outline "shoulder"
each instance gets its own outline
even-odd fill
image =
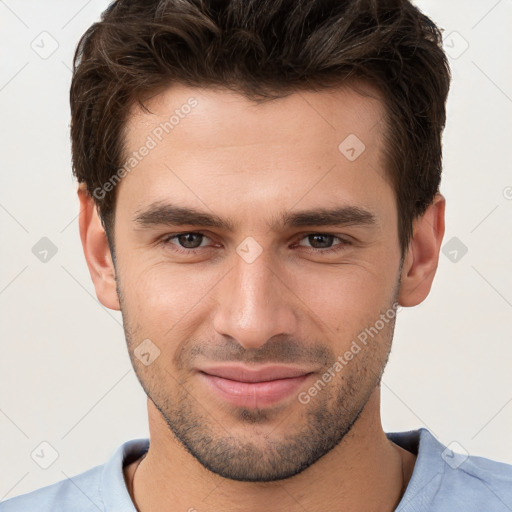
[[[126,442],[117,448],[111,457],[105,464],[94,467],[76,476],[64,479],[56,483],[7,500],[0,503],[0,512],[96,512],[105,510],[120,512],[135,512],[134,507],[124,481],[123,467],[147,452],[149,445],[149,439],[136,439]]]
[[[445,456],[447,460],[441,484],[438,493],[437,500],[444,500],[451,496],[455,497],[457,502],[460,506],[464,505],[468,511],[512,511],[512,465],[507,464],[481,457],[465,454],[455,454],[447,449]]]
[[[97,466],[83,473],[73,477],[64,479],[56,483],[10,499],[0,503],[0,512],[61,512],[72,510],[76,512],[85,512],[103,510],[102,498],[99,492],[102,470],[103,466]]]
[[[512,510],[512,465],[465,453],[462,446],[455,444],[456,448],[451,444],[447,447],[441,443],[425,428],[416,431],[387,434],[390,439],[417,455],[417,459],[410,482],[398,510],[405,512],[411,510],[438,512],[453,512],[453,510],[463,510],[467,512],[506,512]]]

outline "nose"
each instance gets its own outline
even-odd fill
[[[293,291],[286,285],[289,280],[285,271],[265,249],[255,260],[250,263],[237,255],[234,259],[234,266],[218,287],[217,306],[214,317],[213,326],[218,334],[232,337],[246,349],[256,349],[262,346],[272,337],[278,335],[290,335],[296,332],[297,320],[294,305],[299,302]]]

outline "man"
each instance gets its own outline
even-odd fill
[[[436,26],[408,1],[326,0],[165,1],[121,0],[113,3],[83,36],[77,49],[71,93],[73,165],[79,182],[80,232],[85,255],[99,301],[107,307],[122,311],[127,344],[135,372],[148,397],[150,439],[125,442],[104,466],[0,504],[0,511],[151,511],[155,510],[326,511],[512,511],[512,466],[477,457],[463,458],[448,451],[426,430],[385,434],[380,421],[380,381],[390,351],[397,309],[417,305],[427,297],[435,274],[444,228],[444,198],[440,193],[441,141],[450,75]]]

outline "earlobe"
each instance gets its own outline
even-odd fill
[[[97,211],[97,208],[93,199],[82,183],[77,191],[80,203],[79,228],[84,254],[95,289],[98,299],[105,307],[115,310],[120,310],[120,306],[116,286],[115,268],[113,262],[106,234]]]
[[[402,271],[399,298],[399,304],[405,307],[415,306],[421,303],[429,294],[438,264],[439,253],[445,229],[444,217],[445,213],[445,199],[441,194],[437,194],[425,213],[414,221],[412,237],[405,257]]]

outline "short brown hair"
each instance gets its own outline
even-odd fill
[[[383,95],[386,107],[388,172],[395,190],[399,220],[398,231],[403,255],[409,243],[414,218],[424,213],[439,189],[442,162],[441,137],[445,122],[445,105],[450,83],[450,71],[442,46],[441,32],[434,23],[407,0],[116,0],[102,13],[101,20],[90,27],[81,38],[76,49],[70,95],[73,172],[94,198],[108,235],[113,225],[116,190],[102,188],[122,165],[124,153],[123,130],[131,108],[136,101],[144,108],[143,99],[174,83],[204,87],[225,87],[254,101],[265,101],[298,91],[340,86],[346,80],[360,80],[372,83]]]

